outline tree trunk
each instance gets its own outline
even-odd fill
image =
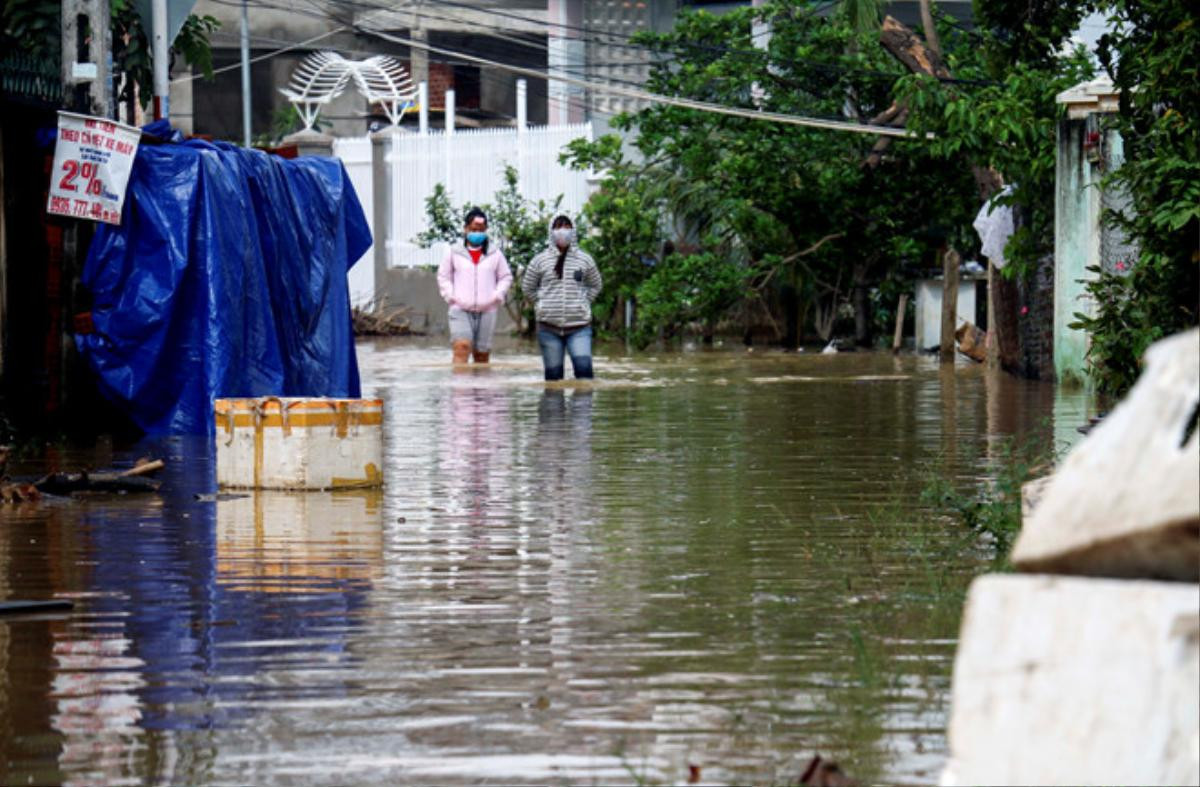
[[[987,288],[987,332],[988,336],[987,347],[987,367],[990,372],[999,368],[999,357],[996,326],[996,300],[995,281],[998,277],[995,267],[989,259],[987,266],[987,276],[986,280]]]
[[[999,366],[1006,371],[1019,374],[1021,370],[1021,349],[1019,329],[1019,289],[1016,281],[998,271],[994,277],[994,294],[989,292],[989,299],[995,308],[994,314],[989,315],[989,330],[993,335],[997,349]]]
[[[853,302],[855,314],[855,341],[857,346],[866,347],[871,343],[871,326],[869,318],[869,304],[867,296],[867,288],[865,284],[856,283],[853,292]]]
[[[871,340],[872,326],[870,321],[867,276],[870,262],[853,265],[853,282],[851,295],[854,312],[855,326],[855,342],[857,346],[864,347],[869,346]]]
[[[940,60],[942,52],[939,39],[934,22],[932,11],[932,0],[919,0],[920,13],[927,46]]]
[[[898,353],[902,347],[903,337],[903,330],[907,306],[908,296],[906,293],[900,295],[897,308],[895,326],[892,347],[893,353]]]
[[[948,79],[951,75],[943,63],[938,50],[921,42],[914,32],[891,16],[886,16],[882,25],[880,39],[881,45],[913,72]],[[1003,180],[994,169],[972,165],[971,169],[981,197],[984,201],[1001,188]],[[881,156],[873,149],[866,161],[867,166],[876,166]],[[922,0],[923,14],[926,0]],[[881,147],[881,141],[876,143],[877,148]]]

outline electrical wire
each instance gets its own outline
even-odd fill
[[[689,109],[715,114],[829,130],[908,138],[933,138],[932,133],[920,134],[907,129],[809,117],[733,107],[690,99],[661,95],[638,88],[600,83],[554,73],[540,72],[532,68],[511,65],[465,53],[455,51],[381,31],[355,25],[355,30],[386,40],[440,54],[454,56],[473,62],[524,76],[562,82],[600,92],[646,101],[650,103]]]
[[[659,104],[730,116],[833,130],[870,134],[875,136],[914,137],[918,135],[905,129],[747,109],[653,93],[636,86],[623,87],[610,78],[608,84],[501,62],[428,44],[423,42],[354,24],[353,29],[361,33],[408,46],[529,77],[561,82],[594,91]],[[254,58],[253,63],[309,44],[347,29],[343,26],[303,41]],[[189,75],[174,81],[189,81],[198,75]],[[241,64],[232,64],[221,71],[237,68]],[[257,1],[257,5],[272,5]],[[933,134],[925,134],[925,138],[932,138]]]
[[[343,27],[339,27],[300,42],[294,43],[249,59],[249,63],[256,63],[302,47],[306,47],[320,40],[347,30]],[[192,73],[170,80],[170,84],[180,84],[193,81],[198,78],[208,76],[202,73]],[[242,63],[237,63],[213,69],[211,75],[241,68]]]
[[[440,4],[511,19],[533,25],[587,32],[592,35],[572,38],[595,46],[646,51],[661,51],[649,45],[632,43],[633,35],[551,22],[496,9],[486,9],[464,3],[442,0]],[[368,12],[385,12],[448,22],[471,22],[475,27],[496,31],[501,34],[511,34],[511,29],[472,20],[430,13],[427,6],[420,6],[425,11],[419,11],[406,7],[355,0],[324,0],[328,5]],[[903,74],[793,58],[776,58],[773,62],[795,68],[807,68],[828,72],[855,74],[860,77],[894,81]],[[765,55],[762,49],[748,49],[691,42],[672,42],[669,46],[753,59],[757,62]],[[543,49],[546,45],[506,35],[489,34],[489,37],[504,38],[520,45]],[[939,81],[948,83],[983,84],[978,80],[961,80],[950,77],[938,77]],[[255,0],[255,4],[286,10],[291,8]],[[238,4],[237,0],[212,0],[229,6]],[[618,40],[625,43],[601,40],[601,37]],[[818,13],[823,9],[819,6],[811,13]],[[668,63],[675,58],[670,58],[660,62]],[[309,0],[310,5],[316,5],[315,0]]]

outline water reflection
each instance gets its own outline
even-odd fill
[[[504,521],[510,513],[504,490],[511,482],[510,442],[512,421],[509,409],[509,392],[504,388],[487,384],[477,385],[458,383],[450,390],[442,406],[438,459],[434,472],[438,478],[442,498],[433,502],[451,515],[462,518],[467,526],[480,527],[490,518]]]
[[[557,528],[574,526],[589,520],[593,514],[591,479],[592,464],[591,447],[593,391],[586,389],[578,389],[568,392],[560,388],[547,388],[538,401],[537,424],[531,456],[530,493],[535,504],[535,514]]]
[[[178,443],[96,451],[92,465],[165,453],[169,469],[162,497],[64,502],[0,510],[0,593],[7,597],[71,596],[78,612],[54,618],[0,621],[0,783],[247,783],[684,782],[694,764],[709,782],[792,782],[814,750],[835,757],[863,781],[932,782],[945,753],[945,705],[958,611],[935,588],[978,568],[954,524],[931,516],[918,502],[926,474],[938,468],[966,490],[987,481],[1004,441],[1037,434],[1048,417],[1059,432],[1077,427],[1083,398],[964,366],[944,369],[930,359],[865,353],[830,357],[722,352],[601,359],[602,378],[589,385],[544,386],[533,348],[499,353],[492,369],[454,375],[439,347],[381,342],[363,346],[364,393],[386,398],[385,492],[244,495],[213,501],[207,449]],[[78,467],[81,458],[64,452],[51,461]]]
[[[217,584],[223,591],[271,594],[365,592],[383,574],[382,493],[377,490],[354,490],[323,494],[264,492],[230,495],[216,502],[216,530]]]

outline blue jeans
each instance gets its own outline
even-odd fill
[[[592,330],[590,325],[573,328],[562,329],[539,323],[537,336],[543,359],[545,381],[561,380],[564,376],[564,351],[570,355],[575,378],[580,379],[593,379],[592,354]]]

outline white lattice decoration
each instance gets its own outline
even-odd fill
[[[303,59],[293,74],[288,87],[280,91],[296,106],[307,130],[313,129],[322,107],[340,95],[351,81],[369,104],[380,104],[392,125],[398,125],[406,111],[414,105],[416,90],[405,68],[392,57],[380,55],[360,61],[351,61],[334,52],[315,52]]]

